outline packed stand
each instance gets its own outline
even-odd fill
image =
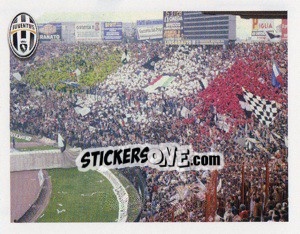
[[[182,144],[191,144],[195,152],[208,152],[212,150],[223,152],[226,166],[219,172],[218,180],[222,182],[218,192],[218,207],[214,221],[288,221],[288,215],[287,112],[287,43],[267,44],[263,43],[253,44],[240,44],[227,50],[218,47],[206,48],[196,46],[188,47],[166,47],[160,42],[148,43],[116,44],[113,48],[122,51],[129,50],[130,60],[108,76],[106,80],[91,89],[91,95],[75,92],[71,94],[59,92],[41,87],[34,89],[26,83],[11,82],[11,129],[55,139],[58,133],[64,136],[69,145],[83,148],[113,146],[131,144],[175,142]],[[160,221],[205,221],[205,187],[210,177],[210,172],[194,171],[181,173],[173,171],[163,172],[148,168],[142,168],[146,180],[145,201],[141,221],[145,222]],[[281,106],[281,110],[272,125],[268,129],[253,117],[247,119],[235,95],[242,93],[242,87],[268,100],[276,100]],[[36,54],[40,59],[24,62],[12,58],[12,72],[21,70],[26,74],[31,66],[38,66],[67,51],[79,49],[77,44],[73,49],[60,44],[54,49],[45,44]],[[273,88],[270,80],[273,59],[280,66],[284,82],[280,89]],[[145,88],[164,74],[174,77],[173,81],[167,86],[154,92],[147,92]],[[225,115],[229,130],[221,129],[213,119],[216,112]],[[241,190],[241,174],[243,162],[245,166],[245,192],[243,205]],[[142,66],[158,54],[160,60],[155,63],[153,70]],[[269,195],[265,194],[266,178],[266,162],[270,168]],[[260,147],[253,143],[240,142],[246,137],[258,139],[262,142]],[[79,50],[92,50],[88,45]],[[87,110],[85,113],[76,111],[76,108]]]

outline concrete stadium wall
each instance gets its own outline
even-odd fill
[[[68,150],[62,153],[58,150],[46,150],[42,151],[22,152],[14,152],[10,154],[10,172],[16,171],[33,170],[41,169],[62,168],[70,168],[76,166],[75,161],[76,156],[79,154],[79,151],[70,151]]]

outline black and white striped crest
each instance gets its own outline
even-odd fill
[[[38,42],[38,29],[36,24],[32,17],[29,14],[25,13],[20,13],[13,19],[9,29],[9,43],[12,50],[15,55],[20,58],[27,58],[31,56],[34,52],[37,46]]]

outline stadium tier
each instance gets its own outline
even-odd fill
[[[76,187],[76,178],[81,177],[72,169],[50,170],[49,174],[53,176],[52,187],[56,193],[61,192],[55,186],[67,186],[69,190],[92,197],[93,191],[98,199],[105,199],[99,180],[103,180],[105,191],[112,190],[104,177],[116,182],[115,175],[126,190],[121,189],[130,211],[127,221],[154,222],[177,222],[288,221],[288,124],[287,119],[288,105],[288,76],[287,41],[266,39],[266,35],[250,43],[236,43],[236,27],[235,16],[230,15],[212,16],[204,15],[199,12],[164,12],[162,20],[141,20],[131,27],[132,32],[124,31],[124,22],[97,22],[53,23],[39,25],[41,42],[34,55],[26,60],[19,60],[11,53],[10,118],[10,129],[26,135],[44,137],[56,142],[59,133],[68,144],[68,148],[79,147],[83,149],[138,144],[158,144],[170,142],[191,146],[195,152],[222,152],[224,156],[224,168],[218,171],[196,170],[181,172],[175,171],[162,171],[147,167],[125,168],[113,171],[113,175],[91,173],[86,185],[86,194]],[[111,203],[106,206],[112,210],[107,219],[99,220],[88,212],[98,212],[90,206],[91,211],[78,207],[73,211],[69,205],[65,213],[75,212],[70,220],[58,217],[54,208],[56,204],[50,202],[50,209],[38,221],[56,221],[110,221],[121,220],[117,205],[121,198],[116,193],[108,198]],[[63,170],[70,170],[68,175],[73,177],[71,185],[58,179],[63,176]],[[77,219],[76,212],[85,214],[88,220]],[[90,188],[87,184],[99,185],[99,192]],[[21,141],[14,143],[14,149],[20,149]],[[252,31],[261,31],[259,26]],[[264,23],[272,26],[271,22]]]

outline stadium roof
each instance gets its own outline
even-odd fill
[[[215,15],[238,15],[242,18],[247,19],[253,18],[262,19],[287,19],[287,11],[205,11],[201,12],[204,14]]]

